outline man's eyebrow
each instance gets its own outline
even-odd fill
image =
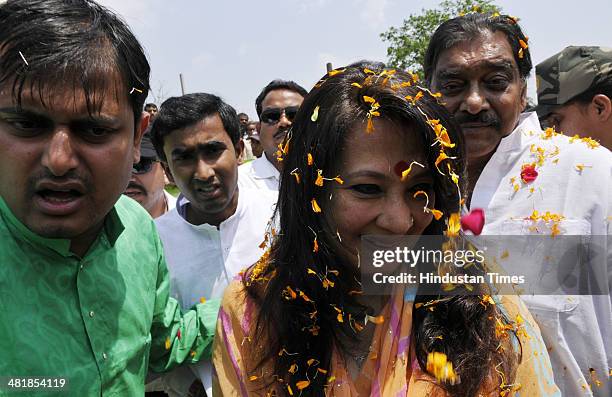
[[[501,71],[509,73],[513,73],[514,69],[513,64],[510,60],[502,59],[504,60],[484,60],[477,65],[481,67],[487,68],[492,70]],[[436,76],[440,79],[445,79],[456,78],[461,76],[465,74],[465,69],[457,67],[450,67],[443,70],[436,71]]]
[[[198,144],[197,146],[190,146],[186,147],[184,146],[180,146],[172,150],[171,155],[183,154],[188,154],[192,153],[197,150],[200,151],[205,150],[225,148],[228,146],[223,141],[212,140],[207,142]]]
[[[12,107],[0,108],[0,113],[4,113],[9,114],[26,116],[35,117],[44,117],[44,115],[38,112],[37,112],[17,106]]]
[[[119,118],[103,114],[90,114],[74,117],[71,121],[80,124],[84,124],[93,123],[111,125],[116,125],[121,123]],[[14,107],[0,108],[0,113],[25,117],[36,119],[43,119],[47,120],[51,118],[48,114],[26,108],[17,106],[12,106]]]

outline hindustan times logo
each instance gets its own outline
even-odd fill
[[[394,264],[407,265],[413,268],[419,263],[427,262],[430,263],[450,264],[461,268],[468,264],[473,263],[483,265],[485,261],[484,250],[452,250],[430,249],[421,248],[416,250],[405,247],[397,247],[393,250],[373,250],[373,257],[372,265],[378,269],[386,264]]]

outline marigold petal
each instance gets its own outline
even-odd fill
[[[372,118],[368,118],[367,120],[366,133],[371,133],[375,130],[374,129]]]
[[[363,96],[363,100],[367,103],[372,103],[372,104],[376,102],[376,101],[373,97],[367,96]]]
[[[318,186],[323,186],[324,182],[324,179],[322,175],[322,170],[318,169],[317,172],[317,177],[314,183]]]

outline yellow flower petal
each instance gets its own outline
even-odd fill
[[[431,211],[435,219],[438,220],[443,216],[443,212],[436,209],[432,209]]]
[[[367,96],[363,96],[363,98],[364,102],[368,103],[372,103],[372,104],[376,102],[376,101],[373,97]]]
[[[361,89],[362,88],[364,87],[360,84],[356,82],[354,82],[350,85],[353,86],[354,86]]]
[[[313,165],[313,157],[311,153],[308,153],[307,156],[307,163],[309,166]]]
[[[461,227],[460,222],[460,214],[458,213],[455,213],[451,214],[448,221],[448,225],[446,233],[447,236],[451,237],[455,237],[459,235],[460,227]]]
[[[312,122],[316,122],[318,119],[318,115],[320,107],[317,105],[314,110],[311,116],[311,120]]]
[[[344,72],[347,69],[344,69],[340,70],[332,70],[327,74],[331,77]]]

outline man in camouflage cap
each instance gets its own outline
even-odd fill
[[[535,109],[543,125],[553,127],[569,135],[588,136],[600,142],[602,146],[612,149],[612,48],[581,46],[569,46],[536,66],[538,104]]]

